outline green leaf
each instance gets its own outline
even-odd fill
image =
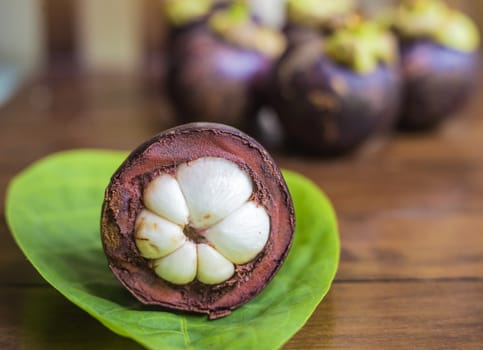
[[[283,172],[296,205],[297,227],[293,246],[285,263],[273,281],[260,295],[225,318],[210,321],[204,316],[173,313],[142,305],[123,288],[107,267],[107,262],[102,250],[99,231],[100,213],[104,190],[112,174],[125,157],[125,153],[101,151],[72,151],[57,154],[42,160],[28,168],[13,180],[8,191],[6,210],[7,221],[18,245],[43,278],[75,304],[86,311],[116,333],[133,339],[151,349],[275,349],[280,347],[303,326],[329,289],[337,268],[339,257],[339,242],[335,215],[329,202],[316,186],[300,175],[289,171]]]

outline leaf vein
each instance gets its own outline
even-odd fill
[[[184,339],[185,347],[186,345],[187,349],[193,349],[189,334],[188,332],[186,319],[182,318],[180,318],[180,321],[181,331],[183,335]]]

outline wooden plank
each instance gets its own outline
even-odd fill
[[[455,281],[443,282],[335,283],[329,295],[320,305],[305,327],[284,346],[285,350],[298,349],[326,350],[339,349],[402,349],[451,349],[480,350],[483,340],[483,303],[474,301],[483,299],[483,281]],[[22,288],[2,286],[0,290],[0,300],[9,300],[9,303],[0,303],[0,343],[3,349],[23,348],[32,350],[77,348],[106,349],[140,349],[136,344],[112,333],[49,287],[36,287]]]
[[[0,287],[0,300],[8,300],[8,303],[0,303],[0,348],[5,350],[16,349],[42,350],[83,349],[93,349],[114,350],[118,349],[139,350],[144,348],[128,339],[117,336],[83,311],[75,306],[53,289],[48,287],[28,287],[20,288],[13,286]]]
[[[426,136],[399,135],[382,154],[373,154],[364,158],[359,155],[331,162],[297,157],[277,156],[282,167],[299,171],[312,179],[327,192],[334,204],[339,217],[342,242],[342,258],[338,279],[420,278],[471,277],[483,275],[483,233],[483,220],[480,214],[483,209],[483,161],[480,153],[483,146],[483,120],[464,114],[439,132]],[[169,113],[164,102],[155,94],[142,94],[140,79],[125,77],[109,78],[101,77],[96,79],[58,80],[31,86],[25,90],[3,109],[0,121],[0,164],[2,171],[0,178],[0,195],[3,195],[9,178],[36,159],[58,150],[83,147],[131,149],[153,134],[169,125]],[[483,109],[478,101],[468,112]],[[23,261],[21,254],[12,255],[8,252],[7,256]],[[464,129],[462,133],[448,132],[448,128]],[[9,235],[5,228],[0,234]],[[18,143],[20,131],[23,141]],[[11,266],[19,264],[11,260]],[[48,99],[46,104],[39,99]]]
[[[481,214],[483,207],[483,121],[480,116],[483,109],[483,99],[475,98],[468,108],[438,132],[423,136],[397,135],[382,149],[362,153],[338,160],[327,161],[297,156],[278,155],[277,159],[282,166],[303,173],[327,191],[338,212],[341,230],[342,250],[340,269],[334,287],[307,325],[285,348],[294,349],[480,349],[483,342],[483,220]],[[168,126],[170,121],[166,103],[153,93],[146,93],[140,79],[135,77],[103,77],[93,78],[70,78],[40,81],[23,90],[0,113],[0,197],[4,197],[5,186],[10,177],[34,160],[58,150],[83,147],[131,149],[156,132]],[[0,304],[0,349],[18,348],[27,341],[29,349],[66,349],[73,345],[107,348],[112,344],[117,348],[135,346],[113,335],[69,303],[49,287],[34,287],[44,283],[15,245],[4,223],[0,221],[0,300],[8,300]],[[94,335],[91,339],[80,338],[78,329],[86,329]],[[54,333],[49,325],[55,323],[60,334]]]
[[[336,283],[327,298],[319,306],[316,312],[305,327],[285,346],[285,350],[298,349],[345,349],[371,350],[378,349],[404,350],[411,349],[453,349],[480,350],[483,342],[483,280],[468,282],[451,282],[367,283]]]
[[[465,214],[453,213],[433,213],[428,208],[427,211],[412,210],[382,214],[378,216],[367,217],[351,220],[345,220],[341,222],[342,250],[342,261],[337,278],[347,280],[370,279],[423,279],[446,278],[471,277],[478,278],[483,276],[483,246],[482,242],[483,218],[479,212]]]

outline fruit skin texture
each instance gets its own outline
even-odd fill
[[[365,141],[372,134],[389,129],[393,125],[399,107],[400,79],[398,68],[381,64],[370,74],[359,74],[348,68],[335,63],[321,52],[320,43],[314,41],[294,48],[286,53],[277,68],[272,99],[272,105],[278,114],[284,129],[289,146],[309,154],[335,156],[350,152]]]
[[[478,49],[480,42],[479,30],[471,18],[440,0],[405,0],[388,13],[387,24],[399,39],[400,52],[404,85],[404,100],[398,125],[400,129],[413,130],[424,130],[434,128],[454,112],[460,109],[470,94],[477,75]]]
[[[178,122],[194,122],[198,121],[219,122],[244,129],[249,125],[263,102],[263,96],[273,65],[273,59],[257,51],[239,47],[229,43],[205,27],[191,31],[179,37],[173,50],[171,71],[168,76],[167,89],[174,107]]]
[[[254,140],[236,129],[223,125],[211,123],[193,123],[177,127],[161,133],[134,150],[113,176],[106,190],[102,212],[101,233],[104,250],[108,259],[110,269],[119,280],[137,299],[146,304],[159,305],[169,309],[209,314],[209,318],[213,319],[227,315],[235,308],[247,302],[260,292],[275,275],[285,258],[291,245],[295,222],[293,206],[289,193],[280,171],[268,153]],[[134,227],[137,216],[143,208],[142,198],[143,190],[152,179],[162,173],[174,173],[178,165],[206,156],[224,158],[237,164],[252,178],[254,189],[251,199],[264,207],[269,215],[271,229],[269,239],[263,251],[252,261],[243,265],[237,265],[234,276],[227,281],[213,286],[203,284],[197,281],[182,286],[174,285],[157,277],[149,265],[147,260],[141,257],[135,245]]]
[[[479,57],[478,53],[459,51],[428,40],[421,40],[404,41],[401,45],[401,61],[404,86],[404,95],[401,114],[398,124],[399,128],[409,130],[423,130],[436,127],[454,112],[460,109],[470,96],[476,83],[478,61]]]

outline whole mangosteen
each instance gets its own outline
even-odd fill
[[[330,156],[343,154],[353,150],[372,135],[392,126],[399,106],[400,92],[396,42],[391,33],[383,30],[375,24],[357,17],[321,40],[308,42],[288,50],[278,64],[274,80],[274,93],[272,104],[278,115],[283,126],[289,146],[309,153]]]
[[[179,37],[172,52],[172,65],[168,77],[168,90],[179,122],[203,121],[220,122],[244,129],[250,124],[263,100],[267,85],[275,62],[285,49],[285,40],[282,34],[262,26],[254,21],[245,2],[234,2],[227,8],[215,12],[204,27]]]
[[[412,130],[422,130],[434,128],[460,108],[471,94],[477,75],[479,36],[478,30],[474,24],[467,16],[437,0],[404,0],[394,12],[391,20],[393,29],[400,39],[400,50],[404,90],[404,96],[401,113],[398,124],[401,129]]]

